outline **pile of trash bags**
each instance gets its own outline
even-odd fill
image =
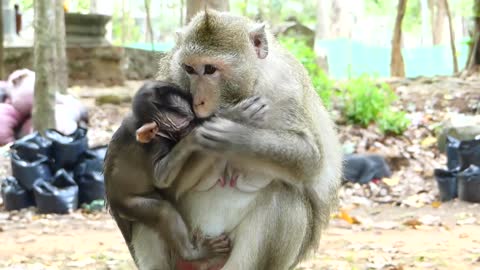
[[[84,203],[88,204],[96,200],[103,200],[105,193],[103,171],[103,161],[106,153],[107,145],[88,149],[87,129],[79,128],[69,135],[65,135],[55,129],[51,129],[45,132],[45,136],[41,136],[38,132],[34,132],[14,142],[10,148],[10,156],[12,172],[12,176],[2,180],[1,193],[4,203],[5,209],[9,211],[16,210],[36,205],[39,213],[55,213],[64,214],[76,209]]]
[[[23,69],[15,71],[9,75],[7,81],[0,81],[0,146],[13,142],[15,140],[33,132],[32,120],[31,116],[33,107],[35,78],[35,73],[27,69]],[[56,129],[65,134],[72,134],[82,123],[88,123],[88,112],[85,106],[77,99],[72,96],[58,93],[56,95],[55,111]]]
[[[480,136],[473,140],[462,141],[448,135],[447,140],[446,155],[447,153],[447,169],[435,169],[434,173],[439,191],[441,201],[448,201],[458,197],[461,200],[471,202],[480,202]]]

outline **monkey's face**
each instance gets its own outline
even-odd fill
[[[258,71],[257,60],[266,58],[268,49],[264,27],[227,14],[213,12],[207,16],[199,16],[194,19],[184,32],[178,34],[178,49],[174,55],[174,62],[178,63],[177,68],[181,68],[180,72],[186,76],[187,81],[182,84],[188,87],[193,97],[193,109],[197,117],[204,118],[211,116],[220,108],[229,106],[252,94]],[[181,76],[177,77],[186,78]]]

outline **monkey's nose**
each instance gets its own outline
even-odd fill
[[[196,103],[193,105],[196,107],[201,107],[205,105],[205,101],[201,101]]]

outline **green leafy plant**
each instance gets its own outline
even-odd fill
[[[385,110],[394,101],[395,96],[392,90],[385,84],[381,85],[377,85],[374,80],[367,76],[359,76],[361,77],[348,81],[344,86],[343,100],[345,104],[343,110],[345,117],[351,122],[365,126],[369,125],[372,122],[379,118],[381,112]]]
[[[317,65],[316,60],[316,56],[314,50],[307,45],[305,41],[292,38],[280,38],[281,44],[294,55],[299,62],[305,67],[308,73],[311,78],[313,86],[327,108],[331,108],[332,104],[331,100],[333,92],[334,83],[322,69]]]
[[[387,84],[378,84],[375,80],[365,75],[349,81],[343,86],[344,90],[342,98],[344,102],[343,113],[346,118],[352,123],[358,124],[365,126],[376,122],[381,132],[395,135],[402,134],[407,128],[410,123],[404,112],[391,110],[391,105],[398,98]]]
[[[407,129],[410,124],[410,120],[406,116],[405,112],[398,111],[394,111],[390,109],[386,109],[386,110],[382,112],[381,117],[377,120],[377,125],[381,132],[385,134],[400,135]]]

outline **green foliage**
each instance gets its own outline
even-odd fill
[[[410,124],[409,120],[406,116],[405,112],[398,111],[394,111],[390,109],[385,109],[382,113],[380,118],[378,119],[377,124],[378,127],[382,133],[387,134],[399,135],[403,133],[407,129]]]
[[[120,6],[115,4],[113,13],[112,18],[112,30],[114,39],[113,42],[114,45],[122,45],[122,36],[124,36],[124,40],[126,43],[133,42],[137,42],[141,40],[141,31],[139,26],[135,23],[135,19],[131,16],[130,12],[122,13]]]
[[[350,122],[366,126],[374,122],[378,124],[379,129],[384,133],[395,134],[402,134],[408,126],[409,122],[404,112],[392,111],[391,106],[397,97],[387,84],[377,84],[374,80],[367,76],[363,76],[349,81],[344,85],[344,92],[342,98],[344,102],[343,114]]]
[[[333,91],[333,82],[322,69],[320,69],[316,62],[316,57],[315,53],[312,48],[307,45],[305,41],[295,39],[291,38],[281,38],[280,40],[281,44],[295,56],[306,69],[308,73],[311,78],[313,85],[318,94],[327,108],[331,108],[331,99]]]

